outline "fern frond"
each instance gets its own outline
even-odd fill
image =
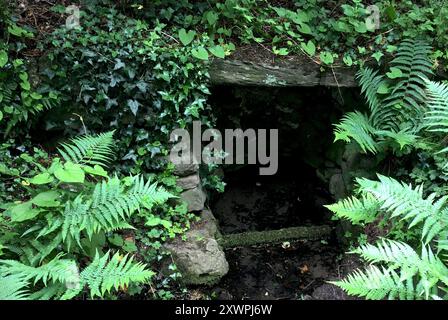
[[[373,195],[369,194],[363,194],[360,199],[353,197],[341,200],[335,204],[324,206],[335,214],[339,218],[346,219],[350,221],[354,224],[361,224],[373,222],[377,217],[380,206],[377,200]]]
[[[123,258],[118,252],[109,259],[110,253],[108,252],[102,257],[97,253],[92,263],[80,273],[80,284],[77,288],[69,289],[61,299],[69,299],[79,294],[85,286],[89,287],[91,297],[102,297],[113,289],[118,290],[126,288],[131,282],[144,283],[150,280],[154,274],[154,272],[147,270],[145,265],[139,262],[134,262],[132,257],[124,256]]]
[[[3,273],[0,277],[0,300],[28,300],[28,292],[27,287],[29,286],[29,282],[26,278],[21,275],[3,275]]]
[[[378,112],[381,106],[381,100],[379,99],[377,91],[381,84],[384,80],[384,76],[378,75],[378,71],[374,71],[373,69],[369,68],[362,68],[357,74],[357,78],[359,79],[359,83],[361,87],[361,92],[365,97],[368,103],[370,110],[370,121],[373,127],[377,127],[380,123],[380,119],[378,119]]]
[[[382,124],[381,129],[391,129],[400,130],[400,124],[408,122],[416,129],[425,110],[425,82],[428,76],[432,74],[432,65],[429,59],[431,48],[426,42],[418,40],[415,41],[405,40],[399,46],[396,56],[391,63],[391,67],[397,68],[401,71],[402,75],[394,87],[390,95],[386,98],[377,115]]]
[[[433,132],[437,132],[448,133],[448,85],[441,83],[426,80],[426,90],[428,98],[427,107],[428,105],[428,110],[425,115],[425,124],[428,130]]]
[[[391,217],[398,217],[403,220],[410,221],[409,228],[421,223],[423,224],[422,237],[427,244],[438,234],[448,226],[448,212],[445,207],[448,197],[447,195],[436,200],[437,194],[433,193],[425,199],[423,195],[423,186],[413,187],[389,177],[378,175],[380,182],[366,179],[356,179],[363,192],[369,192],[375,196],[381,204],[381,209],[385,210],[391,213]]]
[[[417,294],[412,280],[408,280],[403,283],[401,276],[395,271],[390,269],[382,268],[373,265],[364,270],[366,271],[357,270],[345,279],[344,280],[330,282],[340,287],[350,295],[358,296],[373,300],[380,300],[385,298],[392,299],[400,299],[404,300],[421,299],[422,297]]]
[[[63,143],[58,150],[64,160],[80,164],[96,165],[105,166],[111,159],[113,155],[112,145],[113,147],[113,138],[114,130],[109,132],[96,135],[87,135],[71,139],[69,143]]]
[[[406,279],[419,274],[421,278],[428,282],[432,282],[436,283],[440,280],[446,285],[448,285],[448,269],[440,259],[434,254],[430,248],[423,246],[421,257],[416,253],[413,248],[405,243],[397,241],[384,239],[375,245],[370,244],[366,244],[352,252],[359,254],[365,261],[372,263],[385,263],[393,269],[401,269],[402,274]],[[433,280],[429,280],[431,277]]]
[[[66,279],[70,279],[73,275],[74,270],[77,270],[75,262],[71,260],[60,259],[61,255],[58,255],[51,261],[39,267],[32,267],[15,260],[0,260],[0,269],[3,275],[13,275],[20,276],[27,280],[34,279],[34,284],[41,280],[45,286],[51,281],[54,282],[65,282]]]
[[[409,128],[405,128],[397,132],[393,129],[389,130],[380,130],[376,131],[377,135],[390,138],[400,146],[400,150],[407,146],[414,146],[416,142],[419,137],[417,135],[413,134],[411,129]]]
[[[173,195],[150,181],[145,182],[142,177],[136,176],[131,179],[131,184],[128,188],[116,177],[101,182],[96,185],[90,199],[84,195],[77,196],[73,201],[67,203],[63,215],[52,220],[47,228],[43,229],[38,236],[39,237],[46,235],[60,228],[62,236],[62,240],[70,246],[73,238],[80,247],[81,232],[85,231],[90,238],[96,233],[102,230],[107,232],[130,227],[126,222],[131,215],[142,208],[150,209],[155,204],[159,204],[163,203]]]
[[[339,124],[335,125],[335,141],[341,140],[349,143],[352,139],[356,141],[364,152],[370,151],[371,153],[377,153],[376,144],[372,136],[374,134],[375,130],[365,115],[361,113],[356,111],[345,114],[343,118]]]

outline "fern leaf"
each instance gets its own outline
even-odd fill
[[[27,288],[29,285],[29,281],[24,276],[20,275],[0,275],[0,300],[28,300],[28,293]]]
[[[358,296],[373,300],[380,300],[385,298],[392,299],[400,299],[404,300],[421,299],[421,296],[417,294],[414,286],[411,280],[404,282],[401,279],[400,275],[395,271],[390,269],[382,268],[373,265],[364,270],[366,271],[357,270],[345,279],[344,280],[330,282],[340,287],[350,295]]]
[[[427,80],[426,81],[426,87],[428,99],[427,106],[428,104],[428,110],[425,115],[425,124],[429,131],[435,132],[448,133],[448,85]]]
[[[134,262],[132,257],[129,258],[128,255],[122,257],[118,252],[109,259],[111,253],[107,252],[103,257],[99,257],[98,252],[95,257],[95,258],[91,264],[80,273],[80,288],[68,290],[62,298],[65,299],[69,299],[79,294],[85,286],[89,287],[91,297],[102,297],[113,289],[118,290],[126,288],[131,282],[144,283],[150,280],[154,274],[154,272],[147,270],[145,265],[139,262]]]
[[[100,231],[108,232],[130,227],[126,222],[131,215],[143,208],[149,209],[155,204],[159,204],[163,203],[173,195],[150,181],[145,182],[142,177],[136,176],[131,179],[131,185],[127,187],[116,177],[110,179],[97,184],[90,198],[84,195],[80,195],[71,202],[67,202],[63,215],[51,221],[45,232],[40,232],[39,237],[61,228],[62,239],[70,246],[73,238],[80,245],[81,234],[84,230],[90,238],[96,233]]]
[[[335,141],[341,140],[349,143],[352,139],[356,141],[364,152],[368,151],[373,153],[377,153],[376,144],[372,136],[375,131],[374,127],[371,125],[367,117],[363,114],[359,112],[350,112],[344,116],[341,122],[335,126]]]
[[[113,155],[112,145],[113,147],[113,137],[114,131],[109,132],[96,135],[87,135],[71,139],[71,143],[63,143],[58,150],[64,160],[79,164],[97,165],[104,166],[110,161]]]
[[[448,213],[444,208],[447,202],[448,196],[442,197],[436,200],[437,194],[432,194],[425,199],[423,195],[423,186],[414,187],[384,176],[378,175],[380,182],[364,179],[357,179],[357,181],[363,191],[373,194],[381,203],[381,209],[385,210],[391,213],[391,217],[399,217],[404,220],[408,220],[410,223],[409,228],[421,223],[423,224],[422,237],[427,244],[448,225]]]
[[[424,41],[415,41],[405,40],[399,46],[397,55],[391,63],[391,67],[397,68],[401,71],[402,75],[395,85],[393,91],[384,101],[376,116],[382,123],[381,128],[386,130],[391,129],[400,130],[399,125],[406,122],[410,122],[414,128],[418,128],[419,122],[425,110],[425,83],[428,76],[432,74],[432,65],[429,59],[429,55],[431,51],[431,47]]]
[[[354,224],[361,224],[373,222],[376,219],[380,206],[377,200],[373,195],[369,194],[363,194],[360,199],[353,197],[341,200],[335,204],[324,206],[334,213],[337,217],[349,220]]]
[[[373,127],[379,126],[378,112],[381,106],[381,101],[377,93],[379,88],[381,84],[385,81],[383,75],[378,75],[378,71],[374,71],[373,69],[369,68],[362,68],[357,74],[357,78],[359,79],[359,83],[361,87],[361,93],[363,93],[368,103],[371,113],[370,120]]]

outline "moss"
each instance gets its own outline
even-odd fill
[[[324,225],[325,226],[295,227],[269,231],[253,232],[249,232],[225,235],[217,241],[222,247],[227,248],[242,246],[248,246],[260,244],[275,243],[279,243],[290,240],[296,240],[300,239],[315,240],[325,239],[329,237],[332,230],[330,226]]]

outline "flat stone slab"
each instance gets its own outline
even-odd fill
[[[280,64],[270,64],[236,60],[222,60],[216,59],[211,63],[210,70],[211,83],[214,85],[256,86],[267,87],[310,87],[317,86],[340,87],[359,87],[355,77],[356,73],[356,69],[341,66],[335,67],[326,67],[325,71],[321,73],[321,66],[310,60],[283,62]]]

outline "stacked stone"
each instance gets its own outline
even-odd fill
[[[189,212],[195,212],[199,214],[201,218],[199,222],[194,222],[188,232],[184,235],[185,241],[179,237],[165,244],[164,248],[170,253],[173,260],[182,275],[182,281],[186,284],[190,284],[194,285],[203,284],[209,285],[217,283],[221,278],[227,274],[229,267],[224,252],[216,239],[220,236],[217,222],[211,211],[205,207],[207,197],[201,185],[198,164],[176,164],[174,174],[179,177],[177,183],[183,190],[181,194],[181,200],[187,203]]]

